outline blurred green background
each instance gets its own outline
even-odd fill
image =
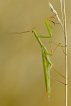
[[[48,33],[44,22],[45,18],[52,16],[53,14],[50,9],[48,4],[48,0],[0,0],[0,106],[65,106],[65,86],[52,79],[51,80],[51,95],[50,102],[48,102],[48,97],[47,99],[46,93],[44,77],[42,60],[41,51],[40,47],[34,36],[30,31],[30,33],[22,34],[9,34],[9,32],[19,32],[29,30],[35,27],[38,34],[48,35]],[[53,33],[53,35],[51,39],[42,39],[42,41],[46,46],[48,49],[50,52],[49,43],[47,42],[52,41],[56,43],[57,43],[61,42],[64,46],[64,40],[63,31],[60,25],[55,25],[51,24]],[[53,63],[59,72],[65,75],[65,64],[64,60],[65,58],[61,48],[58,48],[54,55],[51,57],[50,57]],[[70,64],[71,44],[70,42],[71,38],[70,36],[71,32],[71,23],[70,18],[71,20],[70,8],[71,10],[70,0],[66,1],[67,23],[68,35],[68,56],[69,82],[71,81],[70,77],[71,77],[70,67],[71,68]],[[57,11],[61,19],[60,4],[59,0],[50,0],[54,7]],[[51,71],[51,75],[60,80],[64,82],[66,81],[63,79],[52,69]],[[71,106],[71,100],[70,102],[71,94],[70,87],[71,89],[71,83],[69,83],[69,96],[68,101],[69,105],[67,106]],[[53,46],[53,50],[54,48],[56,46]]]

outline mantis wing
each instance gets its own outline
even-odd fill
[[[45,82],[46,88],[47,96],[50,97],[51,90],[50,83],[50,70],[52,67],[52,66],[49,62],[46,55],[45,51],[42,47],[42,58],[44,71]]]

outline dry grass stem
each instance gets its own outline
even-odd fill
[[[63,29],[63,25],[62,22],[59,17],[57,12],[54,8],[52,4],[49,2],[49,6],[53,13],[55,14],[58,21],[62,27]]]

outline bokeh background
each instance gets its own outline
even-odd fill
[[[43,68],[41,52],[40,46],[32,33],[20,34],[11,34],[11,32],[19,32],[23,31],[30,30],[34,27],[35,27],[38,34],[47,35],[49,35],[48,34],[44,21],[46,18],[52,16],[53,14],[49,7],[48,2],[48,0],[0,0],[0,106],[65,106],[65,86],[62,84],[58,82],[53,79],[51,79],[51,95],[49,103],[47,98],[46,93],[45,85]],[[67,23],[68,37],[68,65],[69,73],[68,71],[69,77],[69,86],[68,91],[69,89],[68,102],[69,106],[71,106],[71,100],[70,102],[71,94],[71,90],[70,92],[71,86],[70,80],[71,74],[70,70],[71,66],[70,64],[71,44],[71,35],[70,37],[71,31],[71,13],[70,15],[71,5],[70,0],[66,0]],[[62,43],[63,46],[64,44],[64,40],[63,31],[60,25],[55,25],[55,26],[51,23],[53,34],[52,38],[50,39],[41,39],[49,51],[50,51],[49,45],[48,41],[52,41],[56,43]],[[64,75],[65,75],[65,64],[64,60],[65,58],[61,48],[58,48],[54,55],[50,58],[53,63],[58,71]],[[59,0],[50,0],[54,7],[57,11],[61,19],[60,4]],[[60,80],[65,83],[65,79],[61,78],[52,68],[51,73],[51,75]],[[53,50],[55,48],[54,44],[53,46]]]

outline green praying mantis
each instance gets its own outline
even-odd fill
[[[36,32],[35,28],[32,29],[32,33],[33,33],[41,48],[42,56],[43,65],[44,73],[45,80],[46,90],[47,96],[50,97],[51,91],[50,81],[50,77],[54,78],[55,80],[55,78],[50,75],[50,71],[52,67],[53,67],[53,68],[58,74],[64,78],[66,78],[64,76],[57,71],[50,59],[49,56],[52,56],[55,51],[57,48],[58,46],[62,48],[64,55],[65,53],[63,49],[63,47],[66,47],[61,45],[63,44],[60,43],[56,44],[50,41],[49,44],[50,44],[51,52],[52,53],[48,52],[48,50],[47,49],[41,41],[40,38],[51,38],[52,36],[52,29],[49,22],[50,21],[55,24],[55,22],[49,19],[52,18],[56,15],[53,16],[46,19],[45,20],[45,24],[49,34],[48,36],[38,35]],[[52,51],[51,44],[52,43],[56,45],[57,45],[55,49],[54,50],[54,51]],[[31,32],[31,29],[30,31],[26,31],[17,33],[11,33],[14,34],[20,34],[24,33]],[[66,84],[56,79],[57,81],[62,83],[62,84],[66,85]]]
[[[64,78],[65,78],[63,75],[58,72],[50,60],[49,56],[52,56],[58,46],[62,47],[63,52],[64,52],[63,47],[65,47],[61,45],[61,43],[55,45],[57,45],[54,51],[52,53],[52,49],[50,54],[50,52],[48,52],[48,51],[41,41],[40,39],[41,37],[46,37],[50,38],[52,36],[48,35],[50,36],[41,36],[37,34],[35,28],[33,28],[32,33],[33,31],[34,35],[36,38],[41,48],[42,56],[43,65],[44,71],[45,82],[46,88],[46,92],[48,97],[50,97],[51,90],[50,83],[50,77],[54,78],[55,79],[54,77],[50,76],[50,69],[53,67],[56,72]],[[46,22],[48,22],[47,18],[45,22],[46,26],[48,26],[49,27],[49,30],[51,30],[50,28],[49,25],[51,24],[47,25],[48,23]],[[56,79],[58,81],[62,83],[62,82]],[[48,42],[51,43],[53,42]],[[63,84],[65,85],[64,82]],[[47,29],[48,29],[48,28],[47,28]],[[40,37],[40,38],[39,38],[39,37]]]

